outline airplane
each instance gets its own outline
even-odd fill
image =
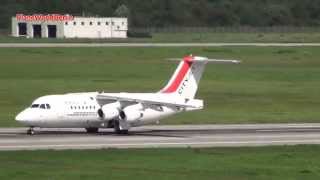
[[[97,133],[100,128],[114,128],[115,133],[120,134],[128,134],[128,130],[132,127],[142,126],[149,124],[157,124],[159,120],[164,118],[181,112],[198,110],[203,109],[203,100],[195,99],[195,97],[202,74],[207,63],[241,63],[237,60],[226,60],[210,59],[203,57],[190,55],[180,59],[170,59],[173,60],[179,60],[180,62],[174,73],[164,88],[155,93],[130,93],[124,92],[116,93],[94,92],[71,93],[56,95],[48,95],[40,97],[33,101],[30,107],[26,108],[15,117],[16,121],[29,128],[26,133],[30,135],[35,134],[34,127],[46,128],[84,128],[89,133]]]

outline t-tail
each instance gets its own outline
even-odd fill
[[[198,86],[201,78],[204,71],[205,65],[208,63],[240,63],[240,61],[234,60],[227,60],[209,59],[205,57],[202,57],[190,55],[185,57],[182,60],[181,59],[170,59],[173,60],[181,60],[181,62],[180,63],[171,78],[167,84],[160,92],[161,93],[173,93],[188,99],[194,99],[195,96],[198,89]]]

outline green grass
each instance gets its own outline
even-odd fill
[[[46,38],[40,39],[32,39],[10,37],[5,35],[0,35],[0,43],[92,43],[97,42],[95,43],[113,42],[117,43],[122,42],[133,42],[140,43],[147,42],[160,43],[165,42],[170,43],[189,42],[197,43],[195,42],[212,43],[226,43],[230,42],[235,43],[247,43],[262,42],[266,43],[270,42],[275,43],[320,43],[320,32],[312,32],[290,33],[262,33],[264,32],[256,33],[219,33],[209,32],[205,33],[181,32],[174,33],[170,33],[153,33],[151,38],[139,38],[117,39],[50,39]]]
[[[0,152],[0,179],[21,179],[25,180],[32,179],[65,179],[69,180],[76,179],[129,179],[133,180],[144,179],[150,179],[154,180],[161,179],[195,179],[244,180],[248,179],[271,180],[288,180],[301,179],[308,180],[320,178],[320,160],[319,156],[320,146],[312,145],[305,145],[303,146],[256,147],[234,148],[180,149],[143,149],[121,150],[112,149],[108,150],[78,150],[56,151],[22,151]]]
[[[242,59],[242,65],[208,65],[200,85],[197,97],[205,100],[205,109],[197,112],[190,112],[171,117],[161,122],[168,124],[234,123],[242,123],[319,122],[320,118],[320,80],[320,47],[228,47],[168,48],[127,48],[4,48],[0,48],[0,126],[17,126],[13,116],[27,106],[37,97],[48,94],[94,91],[117,92],[125,91],[130,92],[156,92],[166,83],[176,67],[175,62],[165,60],[165,58],[180,57],[191,53],[213,58]]]

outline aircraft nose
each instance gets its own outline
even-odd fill
[[[25,110],[19,113],[15,118],[15,120],[23,124],[27,124],[32,121],[36,119],[33,118],[35,118],[33,114],[35,114],[28,109],[25,109]]]
[[[15,120],[21,124],[27,126],[36,126],[37,123],[39,123],[39,116],[35,113],[37,112],[32,111],[32,110],[28,108],[16,115]]]
[[[19,113],[15,118],[16,121],[21,122],[26,121],[25,112],[23,111]]]

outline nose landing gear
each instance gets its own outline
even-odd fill
[[[88,133],[93,134],[94,133],[98,133],[99,129],[100,128],[90,127],[89,128],[85,128],[87,132]]]
[[[34,135],[35,134],[34,127],[30,127],[27,131],[27,134],[30,135]]]

